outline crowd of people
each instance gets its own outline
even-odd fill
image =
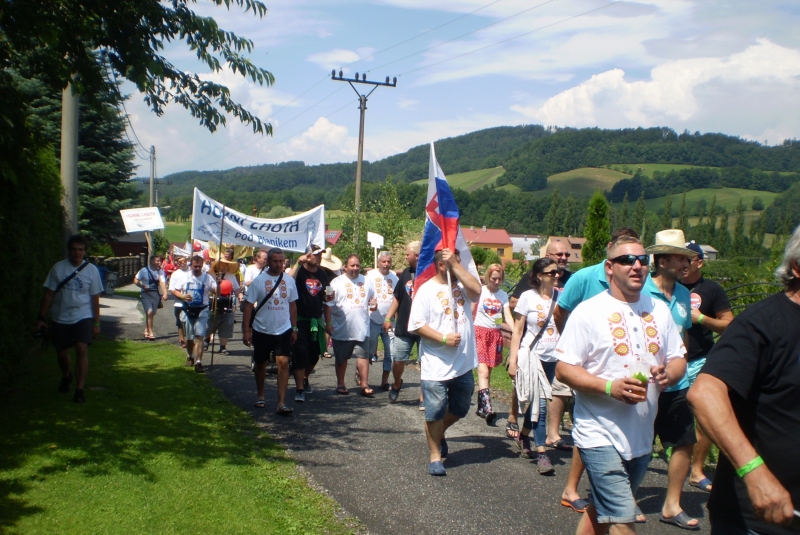
[[[221,353],[233,335],[233,311],[241,304],[243,343],[251,348],[256,384],[255,408],[265,409],[265,377],[269,361],[277,367],[277,416],[292,416],[293,410],[287,398],[290,374],[294,379],[294,403],[303,403],[313,391],[309,378],[331,343],[338,395],[348,395],[347,363],[355,358],[355,384],[360,395],[371,399],[370,364],[381,342],[384,356],[379,386],[394,404],[402,394],[404,370],[416,345],[420,364],[420,403],[429,453],[428,474],[446,476],[447,430],[468,414],[475,394],[476,414],[491,425],[498,419],[488,384],[493,370],[503,364],[503,347],[509,345],[506,369],[514,386],[505,431],[523,458],[533,459],[542,475],[555,471],[547,448],[573,451],[561,504],[582,514],[576,533],[635,533],[635,524],[646,521],[634,497],[650,463],[656,437],[669,452],[667,491],[658,520],[682,529],[700,530],[699,521],[681,509],[683,483],[711,493],[708,506],[713,534],[778,534],[798,532],[798,514],[793,505],[800,502],[800,467],[791,460],[800,425],[800,227],[789,239],[777,275],[785,290],[750,307],[735,318],[723,287],[703,277],[704,251],[676,228],[658,232],[654,243],[646,247],[632,228],[619,228],[612,235],[605,260],[571,274],[567,244],[554,240],[509,296],[503,289],[504,266],[488,265],[481,281],[462,265],[459,251],[443,248],[434,252],[434,277],[414,288],[421,243],[412,241],[406,248],[406,269],[395,273],[390,251],[379,254],[376,268],[363,271],[360,256],[352,254],[341,260],[314,244],[292,264],[280,248],[256,251],[251,265],[242,270],[229,249],[218,263],[200,257],[176,258],[169,278],[156,256],[136,276],[146,317],[144,338],[154,340],[153,317],[170,292],[174,298],[176,323],[189,365],[202,374],[204,348],[213,334],[219,338]],[[76,379],[75,402],[83,402],[90,343],[99,330],[99,295],[102,287],[97,269],[85,260],[86,239],[75,235],[68,242],[68,258],[54,265],[48,277],[36,329],[44,328],[50,311],[54,342],[62,375],[59,390],[66,393]],[[703,470],[713,442],[722,452],[713,480]],[[560,435],[563,414],[573,404],[571,441]],[[582,498],[577,485],[586,471],[591,495]],[[69,351],[74,346],[76,361],[73,377]],[[510,342],[503,334],[504,323],[511,331]]]

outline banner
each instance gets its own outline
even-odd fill
[[[324,230],[324,204],[309,211],[286,218],[274,219],[263,219],[247,215],[225,207],[223,224],[223,205],[194,188],[194,196],[191,238],[216,243],[221,241],[227,244],[247,246],[265,249],[276,247],[289,251],[304,252],[307,246],[312,243],[324,248],[325,243]]]
[[[141,208],[120,210],[120,213],[127,233],[150,231],[164,229],[164,224],[159,211],[158,207],[147,207]]]

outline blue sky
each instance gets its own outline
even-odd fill
[[[774,144],[800,134],[800,1],[647,0],[638,2],[599,0],[316,0],[266,0],[268,14],[262,20],[236,8],[226,9],[198,0],[196,12],[214,17],[222,28],[254,40],[253,61],[276,76],[272,87],[257,86],[230,72],[210,73],[184,45],[170,44],[163,54],[177,66],[228,85],[235,99],[274,127],[273,137],[259,136],[233,118],[214,134],[207,133],[182,107],[170,106],[162,117],[155,117],[129,83],[124,89],[132,95],[126,107],[140,143],[156,147],[158,176],[180,171],[222,169],[299,159],[309,164],[348,162],[356,160],[359,116],[357,96],[348,84],[330,80],[331,69],[343,69],[347,76],[366,72],[369,80],[398,77],[397,88],[377,88],[367,103],[364,158],[374,161],[438,139],[494,126],[528,124],[607,128],[667,126],[679,131],[720,132]],[[137,174],[148,172],[144,161]]]

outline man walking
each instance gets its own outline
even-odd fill
[[[69,392],[73,377],[69,352],[70,348],[75,347],[75,370],[76,388],[73,400],[78,403],[85,403],[84,388],[88,370],[88,348],[100,331],[100,309],[99,296],[103,289],[98,268],[84,259],[88,246],[86,238],[81,235],[73,235],[68,239],[67,246],[68,255],[67,259],[57,262],[51,269],[44,283],[45,290],[35,328],[38,331],[46,328],[46,314],[51,310],[52,322],[52,340],[56,350],[58,362],[62,375],[58,390],[63,393]]]
[[[187,257],[183,256],[175,256],[175,260],[177,268],[172,274],[169,279],[169,285],[168,290],[170,294],[175,295],[174,291],[181,287],[190,272]],[[177,299],[173,308],[179,335],[180,345],[182,349],[187,347],[185,334],[180,315],[183,308],[183,302]]]
[[[182,304],[181,318],[187,342],[187,351],[188,355],[186,366],[194,366],[196,373],[205,373],[202,363],[204,348],[203,344],[208,320],[208,313],[209,295],[218,289],[213,277],[204,272],[204,262],[202,256],[196,255],[191,260],[191,270],[178,287],[172,293]]]
[[[425,430],[430,453],[429,474],[436,476],[447,475],[441,459],[447,457],[448,447],[444,434],[448,428],[468,413],[474,388],[473,370],[476,362],[476,350],[471,305],[479,299],[481,291],[480,281],[472,275],[460,264],[458,251],[443,250],[435,251],[434,258],[437,273],[419,288],[413,300],[409,320],[409,331],[420,336],[421,386],[425,408]],[[452,285],[448,285],[448,271]]]
[[[666,305],[642,292],[647,276],[647,255],[637,238],[624,237],[609,249],[605,267],[610,289],[578,305],[572,313],[556,349],[558,360],[556,376],[576,392],[574,439],[589,476],[593,502],[582,517],[576,533],[604,533],[625,534],[634,533],[635,509],[634,493],[643,479],[650,459],[659,390],[678,381],[685,374],[684,346]]]
[[[402,378],[406,363],[410,360],[411,352],[415,342],[419,350],[419,337],[408,331],[408,322],[412,304],[414,279],[421,246],[421,241],[411,241],[406,248],[406,260],[408,266],[400,276],[393,292],[393,300],[384,318],[383,327],[385,332],[395,331],[391,351],[393,383],[390,388],[388,397],[391,403],[397,401],[403,383]],[[425,408],[420,396],[420,407]],[[396,317],[396,323],[391,322]]]
[[[391,269],[392,261],[392,254],[388,251],[382,251],[378,256],[378,268],[368,272],[367,277],[370,281],[375,291],[377,303],[377,310],[370,312],[369,355],[377,355],[378,338],[382,341],[384,350],[382,371],[381,388],[389,391],[389,376],[392,369],[392,341],[394,337],[393,330],[383,328],[386,315],[394,301],[394,291],[397,286],[399,278]]]
[[[797,508],[800,503],[800,465],[795,456],[800,433],[800,368],[797,361],[800,352],[800,226],[788,240],[781,264],[775,272],[785,289],[753,305],[738,315],[708,354],[707,361],[689,392],[688,399],[701,427],[724,454],[720,456],[708,505],[713,534],[731,535],[772,534],[797,534]]]
[[[243,341],[245,345],[254,347],[253,359],[256,365],[255,370],[257,393],[256,408],[265,408],[264,389],[266,368],[270,353],[274,352],[278,368],[277,387],[278,400],[276,414],[283,416],[291,415],[293,410],[285,405],[285,397],[288,386],[290,349],[297,339],[297,292],[294,280],[283,271],[284,261],[284,252],[278,248],[272,248],[267,254],[268,269],[255,278],[249,288],[245,302],[243,314]],[[298,394],[302,395],[304,368],[298,367],[293,370]]]

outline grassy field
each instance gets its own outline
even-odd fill
[[[641,169],[643,175],[652,178],[655,171],[667,172],[673,170],[678,170],[694,168],[715,168],[717,167],[705,166],[701,166],[681,164],[653,164],[638,163],[634,164],[609,164],[607,167],[613,170],[618,170],[622,172],[628,173],[632,176],[636,171],[637,169]]]
[[[557,186],[560,194],[565,197],[571,193],[577,198],[589,198],[597,190],[610,190],[613,185],[620,180],[631,176],[619,172],[603,168],[591,168],[587,167],[572,170],[567,172],[551,175],[548,179],[547,188],[533,193],[538,196],[550,196]]]
[[[722,188],[718,189],[702,188],[686,192],[686,202],[691,214],[695,209],[697,202],[703,199],[709,205],[715,195],[717,206],[724,206],[730,214],[735,210],[740,200],[744,202],[746,209],[750,209],[754,197],[760,197],[766,207],[770,206],[779,194],[771,192],[736,188]],[[663,209],[667,196],[645,200],[647,210],[657,212]],[[671,195],[673,209],[680,208],[683,194]],[[629,204],[633,205],[636,201],[632,200]],[[622,205],[618,202],[615,206]]]
[[[191,221],[185,221],[181,222],[165,222],[164,234],[166,238],[170,243],[175,242],[183,243],[189,240],[191,225]]]
[[[29,361],[30,371],[20,385],[0,398],[0,526],[0,532],[12,534],[45,533],[323,533],[338,534],[351,533],[353,529],[337,518],[335,503],[312,489],[280,446],[260,431],[249,417],[214,388],[208,378],[182,366],[184,356],[179,348],[164,344],[99,341],[92,346],[86,405],[73,403],[69,394],[56,393],[58,374],[51,347]]]
[[[505,173],[505,169],[501,166],[493,168],[480,170],[463,173],[458,173],[446,176],[448,183],[451,187],[465,190],[471,192],[481,188],[486,185],[491,185],[496,183],[497,179]],[[423,185],[427,185],[427,179],[412,182],[412,184]]]

